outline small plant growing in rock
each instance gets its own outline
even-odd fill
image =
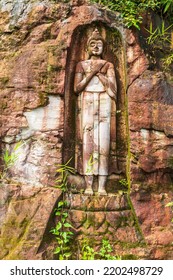
[[[17,160],[19,156],[19,151],[18,151],[21,146],[24,145],[20,142],[18,142],[14,147],[12,151],[11,152],[8,150],[6,148],[1,158],[3,162],[3,168],[1,172],[0,173],[0,181],[3,182],[8,181],[8,172],[10,168],[14,165]]]
[[[119,256],[111,256],[113,255],[109,254],[113,252],[113,249],[108,239],[103,239],[102,241],[102,245],[98,254],[99,255],[99,259],[106,260],[121,260],[121,257]]]
[[[159,48],[163,48],[165,44],[166,43],[171,44],[170,33],[170,28],[171,28],[173,24],[167,27],[166,28],[165,23],[163,20],[160,28],[159,26],[155,29],[153,29],[153,27],[152,23],[150,23],[150,27],[149,29],[145,29],[148,31],[149,35],[147,39],[147,43],[152,45],[154,44]]]
[[[55,236],[57,244],[57,246],[54,252],[58,257],[59,260],[67,260],[71,257],[72,253],[70,249],[70,242],[72,239],[74,234],[71,230],[72,226],[68,221],[68,211],[67,209],[68,203],[65,199],[65,194],[68,190],[68,186],[67,179],[69,173],[71,173],[75,174],[74,168],[73,168],[69,166],[68,165],[71,160],[71,158],[67,163],[63,165],[59,165],[59,167],[57,171],[60,175],[58,179],[57,178],[55,187],[59,188],[62,192],[62,200],[58,202],[57,208],[55,208],[55,215],[59,217],[59,220],[55,227],[50,232]]]
[[[87,167],[86,174],[91,174],[89,173],[93,171],[93,166],[98,160],[96,157],[94,160],[94,155],[92,154],[89,159],[87,163]]]
[[[171,207],[173,211],[173,201],[168,203],[167,202],[166,207]],[[173,219],[172,217],[172,221],[173,223]]]
[[[81,254],[82,252],[81,259],[84,260],[95,260],[95,256],[96,254],[95,250],[91,247],[88,240],[86,239],[85,238],[82,244],[82,245]]]
[[[85,239],[82,244],[81,254],[82,253],[81,259],[84,260],[121,260],[121,257],[119,256],[115,256],[111,254],[113,251],[112,245],[110,243],[108,239],[103,238],[102,241],[101,246],[99,252],[95,251],[93,247],[90,246],[89,241],[90,240]]]
[[[61,201],[58,204],[58,206],[55,210],[55,214],[57,217],[58,215],[60,219],[55,227],[51,231],[52,234],[56,236],[56,240],[58,244],[54,252],[54,254],[57,254],[59,260],[65,260],[69,259],[71,255],[71,251],[69,245],[73,235],[73,232],[70,231],[71,226],[72,227],[70,223],[67,222],[68,214],[68,212],[66,212],[65,208],[67,205],[66,201]]]
[[[162,59],[163,65],[164,70],[167,71],[171,71],[171,67],[173,64],[173,53],[170,54],[166,56],[166,57]]]
[[[128,184],[127,179],[120,179],[119,181],[120,185],[124,187],[128,187]]]

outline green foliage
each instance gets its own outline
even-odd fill
[[[151,24],[150,22],[150,28],[145,30],[149,31],[148,32],[147,42],[150,48],[154,58],[158,56],[158,50],[160,55],[161,61],[160,59],[161,64],[161,68],[166,72],[171,72],[171,66],[173,62],[173,55],[172,51],[170,47],[172,43],[171,42],[171,29],[173,25],[173,24],[166,26],[165,22],[163,21],[162,21],[160,26],[157,26],[154,30],[152,22]],[[164,58],[163,56],[164,54]]]
[[[167,43],[171,44],[170,36],[170,32],[167,31],[173,26],[171,25],[165,28],[165,23],[166,22],[162,21],[161,27],[159,26],[155,29],[153,29],[153,26],[151,22],[150,25],[150,29],[145,29],[148,31],[149,35],[147,39],[147,43],[150,44],[154,44],[161,48]]]
[[[165,13],[169,11],[172,12],[173,8],[173,1],[171,0],[162,0],[160,1],[163,6],[163,12]]]
[[[81,252],[82,254],[81,259],[84,260],[95,260],[96,253],[94,249],[89,245],[89,241],[86,239],[84,239],[82,246]]]
[[[124,187],[128,187],[128,184],[127,179],[120,179],[119,181],[120,185]]]
[[[0,173],[0,178],[1,182],[4,181],[6,181],[8,177],[8,172],[10,168],[14,165],[17,160],[19,156],[19,148],[21,148],[23,144],[22,142],[18,142],[14,147],[12,151],[11,152],[7,149],[5,149],[1,158],[3,162],[3,169]]]
[[[125,24],[128,28],[133,27],[131,26],[138,28],[136,29],[140,29],[140,25],[142,21],[142,14],[147,10],[152,10],[156,12],[159,12],[169,19],[171,21],[172,21],[173,13],[173,4],[172,0],[141,0],[143,1],[135,0],[128,0],[124,1],[114,0],[106,1],[108,0],[91,0],[92,3],[97,3],[106,8],[106,9],[110,9],[110,10],[119,12]]]
[[[166,56],[166,57],[162,59],[163,65],[163,69],[166,71],[168,71],[171,65],[173,65],[173,53],[170,54]]]
[[[63,211],[61,214],[61,219],[57,224],[50,232],[54,235],[56,236],[56,241],[58,244],[54,252],[54,254],[57,254],[59,260],[68,260],[71,256],[72,253],[70,249],[69,244],[72,238],[73,234],[74,233],[70,231],[71,226],[72,227],[66,220],[68,216],[68,213]],[[58,207],[56,213],[55,211],[55,215],[59,215],[57,214],[62,211],[62,208]]]
[[[113,251],[113,249],[108,239],[102,239],[102,242],[101,247],[99,252],[95,251],[93,247],[89,244],[89,240],[85,239],[82,244],[82,248],[81,252],[82,254],[81,259],[84,260],[121,260],[121,257],[119,256],[114,256],[109,253],[112,253]]]
[[[69,173],[75,174],[75,172],[74,168],[70,167],[69,164],[71,160],[72,159],[68,160],[68,162],[62,165],[59,165],[57,171],[58,175],[59,173],[58,179],[56,179],[56,183],[55,187],[58,188],[64,193],[68,191],[67,176],[68,178]]]
[[[172,207],[173,206],[173,202],[169,202],[166,206],[167,207]]]
[[[173,207],[173,201],[168,203],[167,202],[166,207]],[[173,223],[173,218],[172,221]]]
[[[94,162],[94,158],[93,154],[92,154],[89,159],[87,163],[87,167],[86,174],[90,174],[93,170],[93,165],[99,160],[97,159],[96,158]]]
[[[68,190],[67,178],[69,173],[71,173],[75,174],[74,168],[70,167],[69,164],[71,160],[71,158],[67,163],[63,165],[59,165],[57,172],[60,175],[56,181],[56,185],[55,187],[59,188],[62,192],[62,200],[58,202],[57,208],[55,208],[55,216],[59,216],[59,220],[54,229],[53,227],[50,232],[54,235],[58,246],[56,248],[54,252],[57,255],[59,260],[67,260],[71,258],[72,252],[70,248],[70,243],[74,235],[74,234],[71,230],[72,226],[68,221],[68,212],[67,208],[68,204],[66,200],[65,199],[65,194]]]
[[[98,253],[100,258],[98,259],[107,260],[121,260],[121,257],[119,256],[111,256],[113,255],[109,254],[113,252],[113,249],[109,241],[110,240],[104,239],[102,241],[102,245],[100,249],[99,253]]]

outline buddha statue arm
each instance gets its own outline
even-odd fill
[[[79,93],[83,91],[93,77],[94,76],[99,72],[103,65],[103,63],[100,63],[96,65],[95,66],[92,71],[92,72],[88,74],[88,75],[84,77],[84,71],[83,73],[81,72],[76,72],[75,76],[74,89],[75,93],[79,94]]]
[[[83,74],[81,73],[76,73],[75,78],[74,89],[75,93],[79,94],[79,93],[83,91],[87,85],[94,75],[93,71],[92,73],[91,73],[87,76],[84,78],[83,79]]]
[[[100,80],[103,84],[105,86],[106,90],[110,97],[116,100],[117,86],[115,75],[114,69],[112,65],[111,67],[108,68],[107,73],[105,76],[103,73],[97,73],[97,77],[98,76]]]

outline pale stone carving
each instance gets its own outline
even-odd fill
[[[117,87],[114,68],[113,64],[103,59],[102,56],[104,45],[104,41],[96,28],[87,42],[89,59],[87,60],[81,61],[77,64],[75,76],[74,89],[75,93],[78,94],[77,115],[77,121],[76,130],[77,135],[76,156],[76,162],[81,161],[80,168],[78,168],[79,164],[77,162],[76,167],[80,174],[85,175],[86,189],[84,194],[93,194],[93,177],[94,175],[98,176],[98,193],[101,195],[106,195],[105,185],[109,171],[109,161],[111,141],[111,125],[112,113],[115,120],[116,100]],[[116,126],[114,120],[114,132],[116,132]],[[112,102],[114,103],[112,107]]]

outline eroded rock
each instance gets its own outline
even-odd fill
[[[122,57],[126,56],[127,66],[122,58],[117,61],[117,71],[119,75],[118,88],[119,92],[118,99],[117,123],[120,169],[128,171],[128,181],[120,175],[116,180],[116,186],[111,188],[112,192],[110,196],[93,197],[82,195],[85,188],[84,179],[79,176],[76,180],[72,175],[69,179],[69,184],[77,184],[73,194],[69,194],[67,198],[70,203],[70,211],[69,216],[79,239],[89,235],[99,243],[103,237],[110,239],[117,254],[144,259],[172,259],[172,244],[173,240],[171,223],[172,215],[171,209],[164,206],[172,200],[173,164],[173,125],[172,121],[173,109],[173,94],[172,85],[167,82],[166,77],[163,73],[148,70],[148,60],[135,33],[124,28],[116,15],[99,8],[95,5],[89,5],[86,0],[72,1],[68,3],[54,3],[50,1],[32,1],[22,0],[20,4],[16,1],[0,1],[1,13],[0,27],[1,35],[0,73],[1,123],[1,129],[2,150],[7,149],[10,153],[14,151],[15,144],[21,141],[21,145],[17,152],[17,159],[15,163],[8,171],[8,175],[12,178],[11,182],[2,185],[1,192],[1,258],[6,259],[40,259],[53,258],[53,252],[55,245],[49,232],[54,220],[52,214],[57,202],[61,197],[61,192],[54,187],[58,164],[64,163],[63,155],[65,132],[67,139],[67,146],[69,139],[64,127],[69,120],[70,116],[68,112],[73,104],[66,100],[66,94],[72,94],[71,90],[75,65],[78,60],[75,56],[78,51],[70,53],[75,38],[79,38],[81,33],[88,25],[98,23],[109,29],[116,27],[121,34],[124,45]],[[122,178],[126,184],[122,191],[119,183]],[[125,103],[127,89],[128,109]],[[64,93],[69,83],[69,92]],[[116,176],[112,175],[111,186]],[[127,189],[127,185],[131,182],[131,189]],[[78,48],[78,43],[74,46]]]

